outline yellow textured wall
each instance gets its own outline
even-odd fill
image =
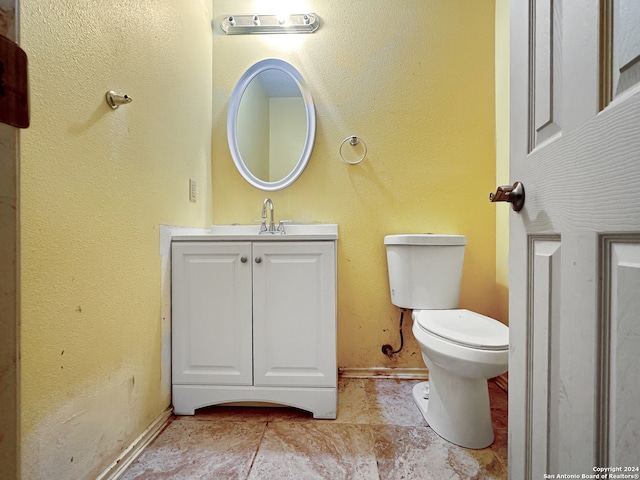
[[[509,168],[509,103],[510,99],[509,76],[510,63],[509,58],[509,0],[496,0],[496,26],[495,49],[496,79],[496,185],[511,185],[515,179],[510,181]],[[509,215],[513,215],[512,209],[505,204],[496,205],[496,278],[498,307],[497,318],[508,324],[509,288],[508,264],[509,242]]]
[[[211,30],[210,25],[211,5],[209,0],[59,0],[53,1],[21,0],[20,9],[22,46],[29,54],[32,126],[21,134],[21,211],[22,459],[24,479],[93,479],[169,405],[169,389],[162,386],[162,332],[160,224],[202,226],[211,224]],[[113,111],[105,103],[105,93],[112,89],[132,96],[133,102]],[[188,180],[191,176],[199,182],[199,202],[188,202]]]
[[[495,205],[488,203],[488,194],[495,186],[494,1],[442,0],[311,0],[294,2],[293,12],[315,11],[323,21],[316,34],[289,36],[224,36],[218,25],[224,14],[274,13],[285,1],[213,0],[214,36],[213,84],[214,88],[212,158],[214,223],[249,223],[259,216],[263,198],[272,197],[277,219],[339,224],[338,282],[339,367],[424,367],[419,350],[410,332],[411,320],[405,320],[406,346],[401,355],[390,360],[380,352],[383,344],[390,343],[397,347],[399,310],[390,303],[385,249],[383,243],[384,234],[423,232],[465,234],[468,238],[460,305],[488,315],[498,315],[496,284]],[[248,185],[236,171],[226,143],[226,109],[234,86],[244,71],[255,62],[273,56],[293,63],[309,84],[316,106],[317,128],[315,147],[307,169],[291,187],[267,194]],[[358,166],[344,165],[337,154],[341,140],[350,135],[359,135],[368,145],[368,157]]]

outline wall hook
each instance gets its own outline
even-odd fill
[[[113,109],[117,109],[121,105],[129,103],[132,101],[132,98],[127,95],[122,95],[118,94],[113,91],[108,91],[106,94],[106,100],[109,106]]]

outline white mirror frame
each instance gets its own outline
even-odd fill
[[[313,148],[316,127],[315,110],[311,93],[300,73],[290,64],[282,60],[276,59],[265,59],[251,66],[242,76],[233,91],[230,100],[227,118],[227,135],[229,148],[236,167],[240,173],[250,184],[259,189],[267,191],[273,191],[282,189],[290,185],[301,175],[309,160]],[[249,83],[262,72],[271,69],[276,69],[290,76],[296,83],[301,93],[305,105],[307,122],[306,138],[303,150],[296,165],[288,175],[276,182],[267,182],[256,177],[247,167],[239,151],[237,136],[237,120],[241,99]]]

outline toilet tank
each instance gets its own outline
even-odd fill
[[[458,307],[466,240],[465,235],[418,234],[386,235],[384,241],[386,248],[391,300],[394,305],[410,309],[450,309]]]

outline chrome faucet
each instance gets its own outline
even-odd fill
[[[262,220],[261,232],[275,233],[276,231],[274,220],[274,206],[272,200],[266,197],[263,203],[261,215]],[[269,205],[270,213],[270,220],[269,225],[267,230],[266,226],[267,210],[266,212],[267,205]]]

